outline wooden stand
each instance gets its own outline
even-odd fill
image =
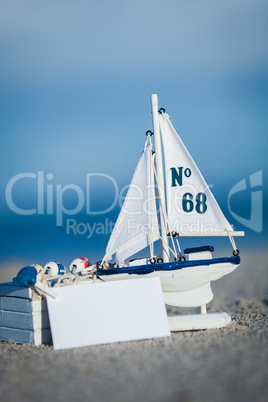
[[[218,313],[200,314],[191,315],[169,316],[168,319],[170,330],[175,332],[178,331],[183,331],[198,330],[222,328],[228,325],[231,321],[231,317],[227,313],[223,312]]]

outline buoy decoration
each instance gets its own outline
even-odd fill
[[[64,275],[66,273],[66,269],[63,264],[54,261],[50,261],[43,268],[40,264],[35,264],[23,267],[18,273],[16,277],[12,281],[25,285],[34,285],[42,282],[45,276],[47,278],[60,275]],[[74,275],[80,274],[83,270],[90,266],[90,263],[88,259],[84,257],[80,257],[73,260],[70,265],[69,270]]]
[[[66,272],[66,270],[63,264],[53,261],[49,261],[44,267],[44,275],[49,276],[64,275]]]
[[[21,284],[26,285],[33,285],[37,283],[42,281],[44,277],[44,272],[43,267],[37,264],[32,265],[24,267],[18,272],[17,277],[14,278],[15,281]]]
[[[84,257],[79,257],[81,258],[77,258],[72,261],[69,268],[71,273],[74,275],[79,273],[85,269],[85,268],[89,267],[89,261],[88,259]]]

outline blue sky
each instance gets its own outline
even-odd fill
[[[108,236],[95,235],[90,239],[80,236],[66,235],[66,228],[55,227],[55,216],[18,216],[8,208],[5,198],[5,189],[10,179],[18,173],[43,171],[54,175],[50,184],[63,186],[72,183],[84,189],[86,173],[100,172],[111,175],[121,188],[130,181],[145,140],[145,132],[152,127],[150,93],[159,94],[159,105],[165,108],[173,120],[174,125],[208,182],[214,185],[214,192],[228,219],[232,220],[227,208],[228,191],[239,181],[260,170],[265,174],[267,166],[268,47],[268,2],[263,0],[189,1],[45,1],[0,1],[0,130],[1,134],[0,165],[0,199],[2,259],[11,259],[13,254],[30,259],[40,256],[51,259],[79,253],[102,257]],[[25,181],[16,188],[16,198],[21,205],[30,208],[36,204],[36,187],[32,181]],[[109,184],[100,181],[94,183],[91,196],[93,205],[108,202],[111,195]],[[242,216],[248,215],[250,192],[237,201],[236,210]],[[90,217],[83,211],[74,219],[96,223],[105,217]],[[249,230],[249,238],[262,239],[264,234]],[[66,200],[67,205],[74,205],[75,201],[71,198]],[[115,220],[118,208],[109,217]],[[232,222],[245,231],[238,222]]]

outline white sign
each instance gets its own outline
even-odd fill
[[[48,309],[54,349],[61,349],[134,340],[170,336],[170,331],[159,278],[136,279],[116,281],[104,283],[92,283],[54,288],[58,295],[56,299],[47,296]]]

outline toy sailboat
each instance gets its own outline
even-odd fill
[[[201,312],[206,313],[206,304],[213,300],[213,295],[210,283],[235,270],[240,265],[240,257],[233,238],[235,236],[243,236],[245,232],[236,232],[225,218],[210,189],[192,158],[171,123],[169,116],[163,108],[158,111],[158,95],[151,95],[154,132],[148,131],[144,150],[140,158],[121,210],[107,246],[105,255],[96,272],[97,276],[104,281],[120,280],[144,277],[160,277],[165,303],[169,305],[183,307],[201,307]],[[178,239],[185,236],[198,236],[203,237],[228,236],[233,247],[233,257],[212,258],[213,246],[205,246],[185,249],[183,257]],[[146,258],[129,260],[132,256],[149,245],[151,255]],[[154,256],[154,243],[159,239],[162,244],[162,256]],[[116,264],[107,263],[116,255]],[[151,138],[154,133],[154,152]]]
[[[63,265],[52,261],[43,268],[38,265],[28,266],[21,269],[13,282],[0,284],[0,340],[12,339],[20,343],[33,343],[37,345],[51,341],[51,337],[46,302],[40,298],[49,296],[53,298],[57,296],[57,286],[92,284],[99,282],[144,278],[160,278],[164,301],[168,305],[180,307],[201,307],[201,314],[195,314],[168,316],[170,331],[192,330],[223,327],[230,323],[231,317],[225,313],[206,313],[206,306],[213,298],[211,283],[235,270],[240,265],[240,257],[234,241],[234,236],[243,236],[245,232],[236,232],[226,219],[204,179],[171,123],[164,109],[158,110],[158,95],[151,95],[154,132],[148,131],[145,146],[137,166],[123,205],[107,246],[105,256],[101,262],[91,265],[86,258],[77,258],[72,261],[68,272]],[[204,246],[185,249],[183,256],[178,238],[186,236],[207,237],[228,236],[233,247],[233,257],[212,258],[213,246]],[[145,258],[130,259],[146,247],[151,254]],[[160,239],[161,255],[155,255],[155,243]],[[115,253],[116,264],[109,262]],[[154,135],[154,151],[151,136]]]

